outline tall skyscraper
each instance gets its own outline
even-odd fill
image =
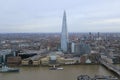
[[[66,16],[66,12],[64,11],[62,24],[62,28],[61,39],[61,49],[63,52],[67,52],[68,46],[68,36],[67,27]]]

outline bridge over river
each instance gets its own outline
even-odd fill
[[[100,60],[100,63],[107,68],[118,75],[119,77],[120,75],[120,69],[115,66],[114,65],[103,60]]]

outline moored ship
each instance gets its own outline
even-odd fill
[[[17,68],[10,68],[6,66],[2,66],[2,68],[0,68],[0,72],[2,73],[9,72],[19,72],[19,69]]]

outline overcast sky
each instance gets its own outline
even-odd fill
[[[36,32],[61,32],[62,24],[63,11],[66,10],[67,18],[67,23],[68,31],[71,32],[120,32],[120,0],[0,0],[0,33],[13,33]]]

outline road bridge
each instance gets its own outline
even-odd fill
[[[120,69],[115,66],[114,65],[103,60],[100,60],[100,63],[110,70],[114,72],[119,76],[120,76]]]

